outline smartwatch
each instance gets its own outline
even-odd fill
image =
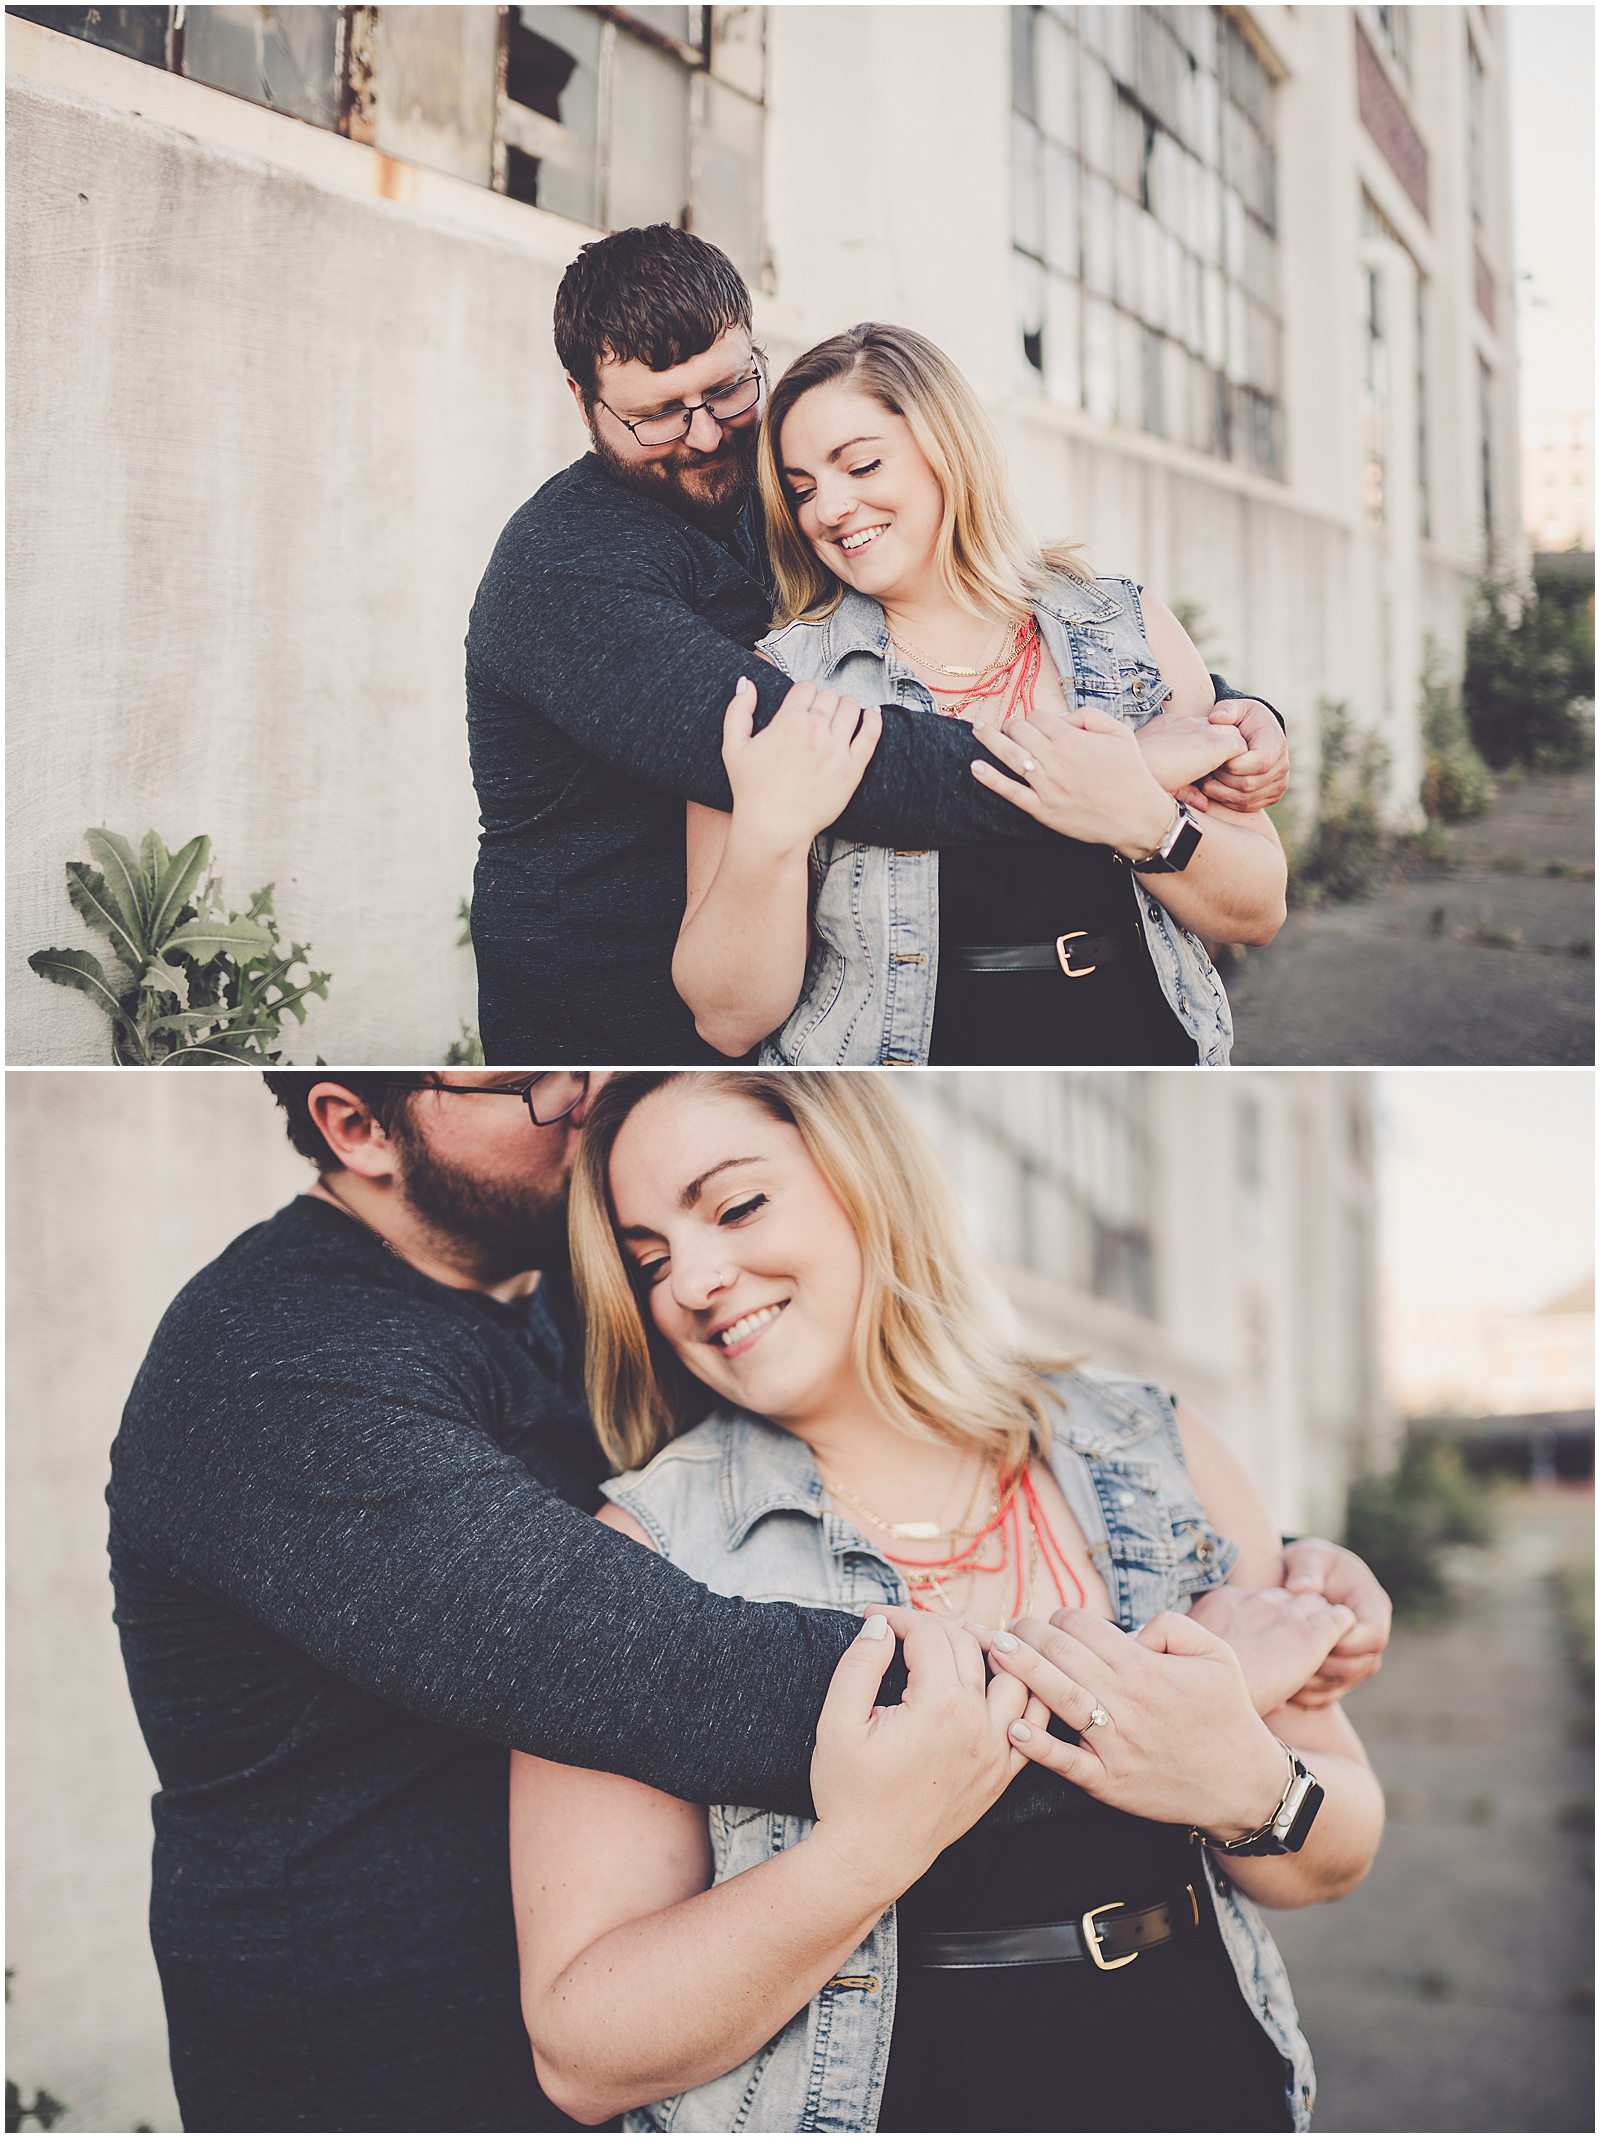
[[[1199,844],[1202,834],[1201,827],[1186,805],[1178,802],[1173,822],[1160,843],[1151,853],[1135,858],[1125,857],[1135,872],[1144,874],[1178,872],[1185,868]]]
[[[1298,1852],[1302,1848],[1324,1799],[1324,1789],[1292,1748],[1284,1746],[1291,1770],[1288,1784],[1273,1815],[1263,1826],[1231,1843],[1223,1844],[1207,1839],[1209,1845],[1218,1855],[1245,1856],[1271,1856]]]

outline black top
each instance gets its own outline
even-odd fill
[[[811,1732],[834,1665],[858,1625],[846,1616],[722,1598],[590,1518],[604,1464],[588,1424],[559,1280],[514,1306],[433,1283],[340,1211],[305,1197],[243,1236],[184,1289],[163,1320],[131,1394],[112,1453],[111,1554],[118,1626],[136,1711],[158,1773],[151,1924],[167,2005],[175,2085],[188,2129],[503,2131],[564,2127],[537,2089],[520,2008],[505,1834],[508,1743],[563,1761],[622,1770],[680,1797],[807,1810]]]
[[[484,1045],[490,1063],[526,1066],[592,1061],[613,1065],[718,1062],[671,983],[670,964],[685,903],[684,798],[732,807],[720,753],[725,709],[742,673],[753,674],[763,726],[790,688],[787,678],[748,651],[770,626],[771,605],[754,511],[720,537],[662,503],[621,486],[589,454],[551,479],[506,525],[478,590],[466,642],[469,741],[483,829],[471,911]],[[843,834],[875,845],[942,847],[961,840],[1040,841],[1054,836],[972,778],[976,747],[970,726],[909,708],[885,707],[883,732],[860,786],[838,823]]]
[[[1197,1048],[1165,998],[1148,950],[1128,880],[1129,870],[1108,847],[1058,837],[1045,846],[993,845],[945,850],[939,864],[940,961],[929,1060],[943,1065],[1194,1065]],[[975,973],[961,970],[954,953],[961,945],[1043,944],[1070,930],[1118,943],[1118,955],[1097,963],[1095,971],[1071,979],[1059,971]]]
[[[1291,2129],[1289,2068],[1242,1994],[1216,1922],[1199,1855],[1185,1828],[1144,1822],[1076,1793],[1068,1810],[1024,1825],[976,1829],[946,1851],[899,1903],[897,1917],[903,1961],[917,1932],[992,1929],[1018,1923],[1079,1921],[1086,1910],[1113,1902],[1135,1909],[1176,1898],[1190,1885],[1198,1901],[1199,1930],[1140,1953],[1131,1965],[1102,1973],[1088,1961],[955,1971],[900,1965],[890,2057],[878,2129],[882,2131],[1262,2131]]]

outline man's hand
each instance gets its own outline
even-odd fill
[[[1138,745],[1153,776],[1168,793],[1181,796],[1195,791],[1193,783],[1225,769],[1225,761],[1241,760],[1249,754],[1249,744],[1240,732],[1221,733],[1208,713],[1182,715],[1167,711],[1150,718],[1136,732]]]
[[[1269,808],[1284,796],[1289,780],[1289,754],[1286,736],[1271,709],[1257,701],[1242,698],[1222,700],[1214,705],[1208,718],[1213,725],[1234,725],[1247,743],[1247,753],[1232,758],[1226,766],[1194,787],[1182,789],[1177,798],[1203,811],[1213,802],[1233,810],[1252,812]]]
[[[1328,1603],[1323,1596],[1309,1591],[1292,1595],[1284,1588],[1254,1590],[1224,1584],[1193,1599],[1188,1616],[1227,1643],[1239,1660],[1257,1714],[1270,1715],[1310,1685],[1336,1642],[1355,1628],[1356,1618],[1352,1609]]]
[[[1382,1667],[1382,1653],[1388,1642],[1392,1609],[1390,1599],[1364,1562],[1349,1550],[1323,1539],[1299,1539],[1285,1546],[1285,1586],[1291,1595],[1319,1595],[1332,1604],[1343,1604],[1355,1613],[1355,1625],[1335,1646],[1291,1704],[1305,1708],[1320,1708],[1339,1700]]]

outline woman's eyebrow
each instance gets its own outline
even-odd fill
[[[689,1182],[680,1194],[679,1201],[680,1207],[686,1210],[694,1208],[707,1181],[731,1168],[761,1162],[756,1157],[742,1157],[723,1161]]]
[[[853,447],[863,443],[879,443],[882,439],[874,434],[867,434],[843,442],[830,451],[826,457],[827,464],[832,464]],[[786,466],[782,472],[787,476],[806,476],[807,470]]]

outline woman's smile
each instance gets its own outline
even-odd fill
[[[742,1355],[771,1328],[790,1302],[785,1298],[745,1313],[732,1322],[714,1327],[705,1340],[727,1357]]]

